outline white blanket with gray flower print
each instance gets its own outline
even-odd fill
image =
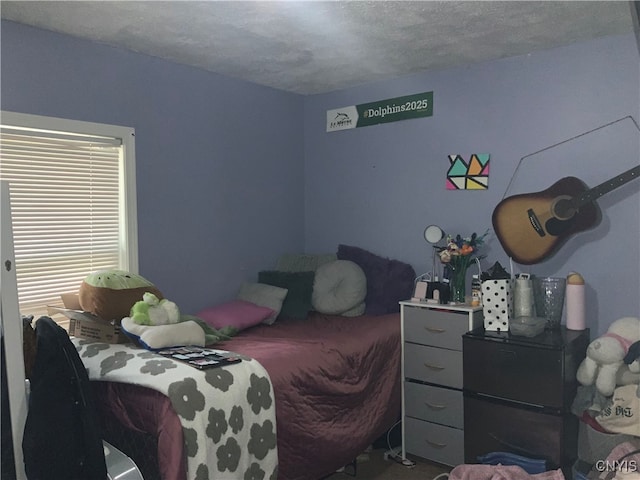
[[[271,382],[267,372],[256,360],[241,355],[243,362],[201,371],[183,363],[130,345],[101,343],[72,338],[87,369],[91,380],[110,381],[139,385],[159,391],[169,398],[182,424],[184,436],[188,478],[194,480],[277,479],[277,458],[275,404]]]

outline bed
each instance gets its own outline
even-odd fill
[[[247,363],[264,368],[270,380],[274,402],[277,444],[277,469],[270,471],[271,463],[260,464],[260,468],[231,471],[219,470],[208,477],[200,477],[198,472],[190,472],[189,438],[185,444],[184,427],[168,396],[147,386],[115,381],[95,381],[94,387],[107,440],[130,454],[145,474],[145,479],[180,480],[203,478],[266,478],[286,480],[317,480],[352,462],[359,454],[395,424],[400,414],[400,313],[349,317],[312,312],[305,320],[283,319],[272,325],[259,325],[246,330],[216,347],[241,354]],[[102,360],[86,357],[86,344],[83,358],[93,380],[103,380],[97,369]],[[266,419],[262,418],[257,422],[263,426]]]
[[[141,349],[128,351],[134,369],[113,369],[103,376],[100,364],[113,364],[117,348],[87,347],[80,355],[87,365],[99,405],[106,440],[132,456],[148,480],[217,480],[221,479],[318,480],[353,462],[355,458],[399,421],[401,408],[400,349],[401,343],[399,301],[411,297],[416,271],[409,265],[350,245],[338,245],[337,253],[317,255],[302,254],[282,255],[274,270],[258,272],[258,283],[242,283],[235,300],[197,312],[196,316],[214,329],[234,325],[240,333],[214,346],[243,356],[244,362],[213,369],[197,384],[207,405],[195,413],[200,419],[185,418],[182,399],[165,388],[167,383],[181,385],[178,373],[197,379],[192,367],[166,368],[157,376],[150,374],[158,369],[152,353]],[[220,387],[220,377],[232,374],[234,381]],[[229,456],[229,443],[240,446]]]

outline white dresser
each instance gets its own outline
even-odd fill
[[[462,335],[467,332],[483,325],[482,307],[438,305],[406,301],[401,303],[402,343],[402,376],[403,380],[402,403],[402,457],[411,454],[443,464],[453,466],[464,463],[463,372]]]

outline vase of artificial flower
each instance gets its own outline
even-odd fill
[[[449,263],[449,276],[451,296],[450,297],[451,302],[457,304],[461,304],[465,303],[466,287],[466,278],[469,265],[467,257],[458,256]]]
[[[452,236],[447,236],[447,246],[441,249],[439,254],[441,262],[445,265],[445,271],[450,283],[451,294],[450,299],[453,304],[464,304],[466,293],[466,281],[467,271],[470,265],[484,257],[483,255],[478,255],[479,247],[484,243],[484,239],[488,232],[486,232],[479,237],[475,232],[470,237],[464,238],[460,235]]]

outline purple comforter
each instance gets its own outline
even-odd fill
[[[391,427],[399,417],[401,397],[400,370],[400,318],[398,313],[381,316],[342,317],[313,314],[306,321],[288,321],[254,328],[223,344],[222,348],[251,356],[260,362],[269,373],[275,391],[279,465],[279,480],[317,480],[350,462],[378,437]]]
[[[350,462],[377,438],[389,429],[399,417],[401,400],[400,365],[400,313],[379,316],[341,317],[313,313],[304,321],[278,321],[274,325],[253,327],[217,347],[246,355],[258,360],[269,373],[274,388],[276,403],[279,480],[318,480]],[[145,401],[146,416],[135,412],[136,402],[131,400],[131,389],[127,389],[128,399],[118,398],[117,392],[111,392],[110,403],[118,405],[118,421],[126,426],[160,435],[158,446],[158,458],[163,480],[185,480],[182,461],[182,435],[176,428],[176,418],[166,397],[153,395],[156,400],[166,404],[150,406]],[[148,424],[140,420],[148,417]],[[102,408],[113,409],[112,404]]]

